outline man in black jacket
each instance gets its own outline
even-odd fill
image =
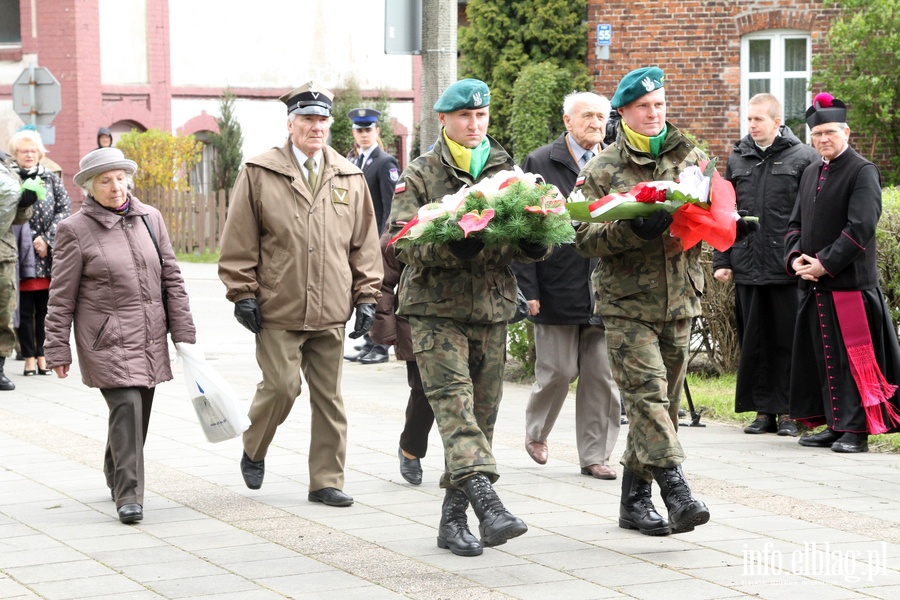
[[[620,403],[618,389],[611,376],[604,330],[599,315],[593,315],[593,301],[589,277],[598,260],[580,256],[571,244],[555,250],[547,260],[540,263],[513,263],[519,286],[529,303],[529,318],[535,325],[536,363],[535,368],[536,380],[526,410],[526,451],[538,464],[544,464],[548,456],[547,440],[569,391],[569,384],[578,377],[576,395],[576,440],[582,474],[602,479],[616,479],[616,471],[609,461],[620,427]],[[538,148],[525,158],[522,164],[523,171],[540,174],[567,196],[574,186],[580,169],[602,148],[610,106],[609,99],[590,92],[569,94],[563,102],[564,121],[568,131],[552,143]]]
[[[741,348],[735,395],[735,412],[755,411],[756,419],[743,430],[750,435],[776,431],[780,435],[798,436],[797,426],[789,417],[790,356],[799,300],[796,278],[785,270],[783,241],[795,202],[802,173],[807,166],[819,159],[818,153],[810,146],[800,141],[783,122],[782,105],[774,95],[763,93],[750,98],[748,109],[749,134],[736,143],[728,160],[725,178],[736,187],[737,208],[759,218],[760,231],[737,242],[726,252],[714,252],[714,278],[722,283],[734,279],[738,335]]]
[[[399,178],[400,171],[397,159],[382,149],[380,143],[380,127],[378,123],[382,112],[369,108],[355,108],[348,112],[348,117],[352,122],[352,133],[354,138],[356,155],[348,158],[363,171],[373,201],[379,237],[383,232],[390,212],[394,189]],[[345,359],[363,364],[378,364],[388,361],[388,346],[374,343],[367,333],[362,345],[349,354],[345,355]]]

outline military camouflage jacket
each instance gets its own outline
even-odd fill
[[[406,264],[399,286],[399,315],[431,316],[448,318],[470,323],[494,323],[507,321],[514,315],[517,297],[516,279],[509,266],[512,260],[529,261],[516,247],[508,246],[486,248],[470,261],[463,261],[455,257],[446,246],[437,244],[405,245],[400,244],[394,248],[397,259]],[[416,215],[420,207],[457,192],[464,185],[472,185],[478,181],[514,167],[515,163],[508,153],[492,138],[490,155],[478,180],[456,166],[442,135],[433,148],[410,163],[404,171],[395,190],[390,221],[391,235],[396,235],[405,223]]]
[[[18,247],[12,225],[27,223],[32,214],[32,207],[22,208],[18,206],[19,197],[21,193],[21,186],[18,179],[4,164],[0,163],[0,262],[15,262],[18,258]]]
[[[591,277],[596,303],[593,311],[602,315],[628,318],[651,322],[664,322],[701,315],[700,299],[704,284],[703,274],[699,260],[701,251],[699,244],[685,252],[680,240],[666,233],[647,242],[635,234],[627,220],[609,223],[580,225],[577,230],[576,249],[585,256],[599,256],[601,260]],[[684,137],[672,124],[667,123],[669,133],[657,159],[633,148],[626,140],[623,130],[619,125],[617,141],[602,152],[583,169],[575,186],[589,200],[595,200],[613,192],[624,192],[643,181],[674,180],[683,169],[706,159],[705,154]]]

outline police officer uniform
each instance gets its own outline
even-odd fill
[[[400,173],[399,164],[396,158],[382,149],[374,139],[372,145],[366,149],[358,148],[355,163],[364,173],[371,195],[375,211],[379,235],[384,232],[384,227],[391,211],[391,203],[395,186],[399,178]],[[377,128],[381,112],[370,108],[357,108],[348,112],[348,116],[353,123],[352,128],[355,130]]]
[[[381,149],[378,143],[379,120],[381,112],[371,108],[354,108],[346,114],[352,122],[353,131],[373,129],[375,134],[369,147],[365,148],[356,148],[355,156],[349,157],[352,162],[363,171],[373,203],[379,235],[384,231],[386,222],[390,214],[394,188],[399,178],[400,173],[398,161],[393,156]],[[376,364],[388,361],[388,346],[374,343],[366,333],[363,345],[356,351],[344,356],[347,360],[360,362],[362,364]]]

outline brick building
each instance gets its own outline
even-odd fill
[[[724,161],[730,152],[732,144],[746,133],[746,102],[754,93],[769,92],[780,98],[785,107],[785,121],[802,140],[807,136],[803,115],[813,96],[808,90],[812,73],[811,56],[825,51],[823,39],[837,13],[834,8],[825,8],[823,0],[588,0],[589,40],[588,66],[593,75],[596,89],[611,97],[620,78],[629,71],[640,66],[657,65],[665,71],[669,120],[709,144],[711,154]],[[598,24],[611,24],[612,38],[607,59],[597,58],[596,33]]]

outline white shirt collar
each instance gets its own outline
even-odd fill
[[[295,145],[291,144],[291,148],[294,155],[299,164],[305,178],[307,175],[307,170],[305,166],[305,162],[309,157],[296,147]],[[319,172],[321,168],[323,155],[321,150],[312,157],[315,163],[316,172]]]

